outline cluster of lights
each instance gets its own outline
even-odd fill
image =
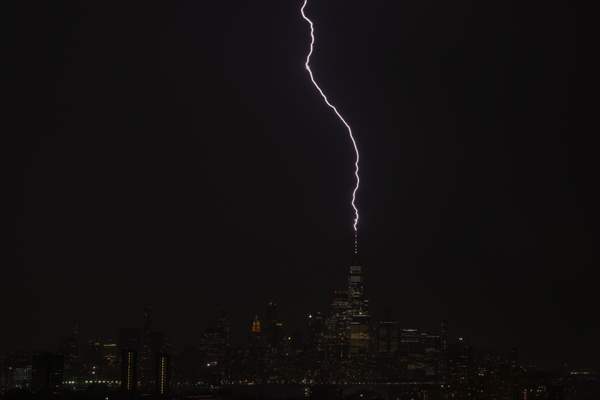
[[[163,357],[161,357],[160,364],[160,370],[161,374],[160,381],[160,392],[161,394],[165,394],[166,390],[166,359]]]
[[[133,370],[132,366],[133,360],[133,356],[131,352],[130,351],[127,355],[128,360],[127,363],[127,390],[130,391],[133,389],[133,383],[132,385],[133,377]]]
[[[100,384],[119,385],[121,381],[115,380],[84,380],[83,383],[86,384]],[[76,385],[80,383],[80,382],[73,380],[69,380],[71,381],[63,381],[63,384],[68,385]]]

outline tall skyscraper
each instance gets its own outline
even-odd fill
[[[121,355],[121,387],[124,392],[132,393],[137,391],[138,381],[138,357],[140,345],[140,333],[139,329],[131,328],[122,328],[119,333],[119,347]]]
[[[247,356],[246,365],[247,376],[255,379],[260,380],[263,375],[265,367],[265,363],[266,349],[261,322],[257,315],[255,316],[250,326],[249,345]]]
[[[365,289],[363,272],[363,268],[356,258],[350,267],[350,271],[348,285],[348,300],[349,306],[350,328],[349,338],[350,356],[368,353],[370,342],[370,318],[368,304],[365,294]]]
[[[149,306],[145,306],[143,314],[143,323],[141,340],[141,344],[139,366],[139,382],[143,390],[148,390],[151,388],[153,377],[153,354],[152,349],[153,345],[152,330],[152,310]]]
[[[348,351],[350,319],[348,291],[344,290],[335,290],[333,294],[333,298],[329,315],[326,321],[325,340],[326,353],[329,359],[341,359],[347,356]]]
[[[440,356],[439,371],[440,377],[444,380],[446,380],[448,375],[448,330],[447,323],[445,320],[441,322],[440,329]]]
[[[441,339],[440,335],[426,332],[421,332],[421,345],[422,351],[423,371],[426,376],[441,376],[442,372],[441,371]]]
[[[261,337],[262,339],[262,333],[261,322],[258,317],[256,314],[251,324],[250,331],[252,336],[250,337],[256,338]]]
[[[118,367],[119,357],[119,347],[113,340],[95,339],[89,341],[85,354],[86,354],[84,366],[84,379],[93,381],[108,380],[117,380],[119,375]],[[133,347],[135,347],[135,338],[134,343]]]
[[[467,384],[471,375],[471,371],[473,367],[473,361],[472,348],[463,337],[459,337],[458,340],[449,347],[449,374],[452,379],[462,384]]]
[[[219,333],[222,339],[223,345],[226,351],[228,349],[231,343],[231,328],[228,314],[224,310],[220,310],[216,323],[216,328]]]
[[[397,321],[387,320],[381,322],[377,325],[376,336],[376,351],[378,355],[383,356],[390,357],[394,355],[399,351],[400,345],[400,329]]]
[[[266,315],[264,327],[264,336],[268,345],[273,349],[276,349],[280,346],[283,339],[283,325],[282,321],[278,317],[278,307],[277,303],[273,301],[269,301],[267,305],[266,311]]]
[[[132,393],[137,391],[138,382],[137,375],[137,356],[138,354],[136,350],[126,349],[121,350],[121,388],[123,392]]]
[[[170,381],[170,358],[168,354],[164,353],[158,353],[156,359],[156,365],[155,372],[156,370],[155,385],[155,390],[159,395],[163,396],[167,395],[169,391]]]
[[[307,318],[307,328],[306,349],[311,352],[319,353],[325,349],[323,349],[324,333],[326,324],[324,315],[320,312],[316,312],[314,313],[310,313]]]
[[[75,321],[72,333],[68,336],[61,339],[59,346],[59,352],[64,356],[64,374],[65,380],[74,381],[79,380],[82,374],[81,365],[82,362],[81,357],[79,333],[79,323]]]
[[[230,353],[230,326],[226,312],[220,312],[214,324],[206,329],[201,336],[200,349],[206,363],[210,368],[214,377],[221,377],[225,374],[226,368],[226,362],[227,358]]]

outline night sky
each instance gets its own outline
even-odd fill
[[[166,330],[177,344],[195,343],[221,307],[230,313],[236,340],[243,340],[248,322],[274,298],[290,330],[300,326],[307,312],[326,311],[334,289],[344,287],[352,253],[351,206],[353,150],[342,125],[320,99],[302,66],[309,42],[308,26],[299,15],[300,0],[231,1],[123,2],[22,2],[16,7],[15,60],[6,94],[10,101],[5,126],[8,139],[3,197],[10,199],[3,225],[9,229],[14,256],[3,268],[0,290],[4,326],[0,333],[0,350],[55,347],[58,336],[69,333],[73,320],[81,320],[82,335],[114,336],[119,327],[140,326],[144,303],[153,305],[156,327]],[[355,130],[361,152],[360,253],[367,272],[367,293],[376,319],[389,307],[403,326],[436,329],[442,319],[448,320],[452,336],[464,336],[478,346],[519,347],[523,356],[552,365],[567,360],[574,366],[600,366],[599,326],[594,271],[598,266],[597,157],[588,132],[580,121],[576,60],[575,11],[567,2],[475,1],[385,1],[311,0],[307,12],[316,25],[317,42],[312,64],[316,78]]]

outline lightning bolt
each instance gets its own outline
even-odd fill
[[[307,71],[313,84],[323,99],[326,105],[332,109],[346,128],[355,152],[355,169],[354,174],[356,179],[356,183],[352,193],[352,197],[351,204],[354,211],[353,230],[354,228],[354,253],[358,254],[358,232],[359,212],[356,203],[356,194],[359,188],[360,183],[359,170],[359,150],[351,128],[347,121],[343,117],[336,107],[330,102],[324,92],[316,81],[310,66],[310,62],[314,49],[315,42],[314,23],[309,19],[305,13],[305,9],[308,3],[308,0],[304,0],[300,10],[303,18],[310,26],[310,35],[311,39],[309,51],[306,57],[305,68]]]

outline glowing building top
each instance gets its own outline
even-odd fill
[[[251,333],[256,334],[260,334],[261,332],[261,323],[257,316],[256,315],[251,325]]]

